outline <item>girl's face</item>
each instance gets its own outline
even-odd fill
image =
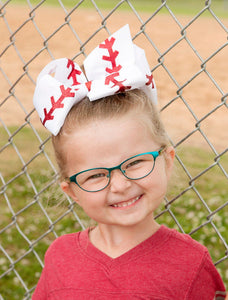
[[[61,185],[63,190],[67,193],[83,208],[87,215],[99,223],[110,225],[127,226],[135,225],[153,216],[153,213],[161,203],[166,192],[168,179],[172,168],[174,153],[173,147],[169,147],[164,154],[160,155],[156,160],[154,170],[147,177],[137,180],[129,180],[118,170],[112,171],[110,183],[104,190],[97,192],[87,192],[82,190],[74,183],[70,183],[63,182]],[[158,150],[162,147],[153,140],[151,132],[141,116],[137,114],[130,113],[126,116],[115,119],[99,120],[77,129],[67,141],[64,147],[67,157],[67,168],[69,176],[73,175],[84,170],[99,167],[105,167],[109,168],[118,165],[123,161],[132,156],[145,152],[154,151]]]

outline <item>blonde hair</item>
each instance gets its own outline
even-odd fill
[[[136,89],[126,92],[112,95],[92,102],[87,98],[74,105],[67,116],[64,124],[57,136],[52,136],[52,141],[57,161],[62,179],[67,177],[66,168],[66,155],[64,152],[64,141],[76,130],[82,126],[96,120],[100,120],[112,118],[119,118],[131,112],[135,112],[136,114],[145,115],[145,121],[149,119],[146,123],[149,127],[155,142],[162,146],[168,146],[169,142],[168,138],[161,120],[156,106],[142,90]]]

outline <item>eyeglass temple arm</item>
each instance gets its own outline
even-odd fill
[[[160,150],[158,150],[159,155],[166,150],[167,146],[163,146]]]

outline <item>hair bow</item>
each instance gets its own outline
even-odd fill
[[[125,25],[99,45],[88,55],[84,62],[85,75],[82,71],[78,64],[67,58],[58,59],[51,62],[42,70],[38,77],[33,100],[34,105],[40,117],[42,123],[53,135],[57,135],[63,125],[65,119],[72,106],[87,96],[92,101],[117,93],[123,92],[127,90],[139,88],[144,90],[155,103],[157,102],[156,86],[147,61],[144,50],[133,44],[131,37],[129,26]]]

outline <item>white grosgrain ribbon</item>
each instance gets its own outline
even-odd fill
[[[155,103],[157,103],[157,95],[155,83],[146,58],[144,50],[133,44],[131,37],[129,26],[125,25],[93,50],[84,61],[85,76],[78,64],[66,58],[58,59],[51,62],[42,70],[38,77],[33,100],[34,105],[40,117],[42,123],[53,135],[57,135],[64,123],[66,117],[72,106],[86,97],[92,101],[129,90],[139,88],[143,90],[151,99]]]

